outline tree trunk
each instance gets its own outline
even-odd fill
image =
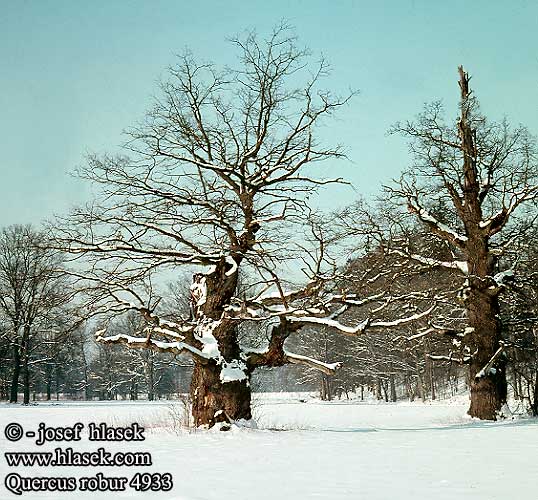
[[[45,368],[46,388],[46,400],[49,401],[51,400],[52,389],[53,375],[53,368],[51,363],[47,363]]]
[[[433,363],[430,359],[429,370],[430,383],[431,391],[431,397],[432,401],[436,400],[436,391],[435,384],[434,367]]]
[[[382,400],[383,398],[380,378],[376,378],[376,387],[375,385],[376,399],[378,400]]]
[[[138,400],[138,385],[136,382],[132,381],[131,380],[130,391],[130,399],[133,400]]]
[[[466,250],[469,273],[467,292],[465,302],[470,330],[468,344],[471,356],[470,363],[470,382],[471,404],[468,412],[470,416],[485,420],[496,420],[498,413],[506,401],[507,393],[506,368],[506,356],[502,353],[496,356],[502,345],[501,323],[499,318],[500,310],[498,296],[501,289],[492,278],[495,271],[495,260],[489,253],[487,238],[480,234],[470,233]]]
[[[531,407],[532,415],[536,417],[537,415],[538,417],[538,369],[535,374],[534,383],[533,399],[531,402]]]
[[[147,373],[148,396],[148,401],[154,401],[155,397],[155,392],[154,369],[154,364],[152,356],[150,352],[150,359],[149,357],[147,368],[148,368]]]
[[[241,419],[250,420],[252,416],[251,411],[251,390],[248,380],[228,382],[224,383],[220,381],[220,374],[221,368],[214,363],[203,364],[195,363],[191,383],[190,393],[192,401],[192,413],[195,425],[211,427],[219,422],[231,422]]]
[[[30,345],[30,327],[26,324],[23,329],[23,336],[21,349],[22,359],[23,381],[23,404],[28,405],[30,401],[30,378],[29,367]]]
[[[30,401],[30,377],[28,361],[28,354],[25,354],[24,358],[23,367],[23,404],[28,405]]]
[[[87,401],[91,399],[91,394],[89,378],[89,369],[87,360],[86,355],[84,349],[84,341],[81,344],[81,357],[83,365],[84,387],[84,399]]]
[[[517,370],[515,364],[518,360],[517,359],[517,354],[514,354],[513,364],[512,367],[513,389],[513,395],[515,400],[520,400],[521,398],[521,392],[519,388],[518,381],[518,375]]]
[[[212,273],[205,275],[194,275],[191,290],[191,303],[193,312],[200,325],[200,336],[217,340],[219,359],[203,360],[195,359],[190,391],[192,402],[192,413],[195,425],[211,427],[219,422],[231,422],[242,419],[247,420],[252,419],[250,378],[253,368],[244,367],[242,380],[221,381],[221,368],[227,363],[242,364],[236,324],[231,320],[223,318],[223,310],[230,302],[236,291],[238,278],[237,271],[229,273],[231,265],[223,258],[216,266]],[[237,257],[235,261],[238,265],[241,259]]]
[[[522,378],[520,373],[518,373],[516,378],[517,388],[518,399],[523,399],[523,393],[522,382]]]
[[[474,130],[470,110],[471,105],[468,75],[460,65],[461,117],[458,125],[463,155],[463,201],[460,206],[463,221],[466,231],[466,240],[463,249],[467,264],[467,292],[464,300],[471,331],[467,345],[470,349],[470,380],[471,404],[468,412],[470,416],[488,420],[495,420],[498,412],[506,401],[507,392],[506,371],[506,358],[504,354],[497,357],[495,362],[488,370],[482,371],[490,362],[501,346],[502,342],[498,295],[502,289],[493,278],[497,258],[490,252],[489,241],[492,226],[483,227],[481,181],[477,165],[476,130]]]
[[[54,373],[55,377],[55,383],[56,395],[56,399],[58,402],[60,398],[59,397],[61,387],[60,380],[60,372],[57,368]]]
[[[49,401],[51,400],[51,391],[52,381],[52,377],[49,375],[47,379],[46,386],[46,400]]]
[[[396,402],[397,400],[397,395],[395,382],[395,378],[394,374],[390,374],[390,390],[391,400],[392,402]]]
[[[471,293],[468,303],[469,324],[474,330],[471,335],[472,339],[471,345],[474,352],[470,362],[471,404],[468,412],[470,416],[485,420],[496,420],[498,412],[506,402],[507,393],[506,370],[506,359],[504,355],[498,356],[493,366],[485,374],[483,370],[493,357],[501,346],[501,325],[498,318],[499,308],[497,296],[489,294],[487,290],[479,290],[475,293]]]
[[[429,386],[432,401],[436,399],[435,388],[434,376],[433,367],[433,362],[429,356],[430,352],[430,346],[428,341],[425,341],[424,344],[425,376],[428,376]]]
[[[17,344],[13,344],[13,369],[11,385],[10,396],[10,403],[17,403],[18,399],[18,395],[19,379],[21,368],[21,363],[20,346]]]
[[[322,376],[325,385],[326,391],[326,400],[328,401],[332,401],[333,397],[331,380],[329,376],[323,373]]]
[[[426,400],[426,396],[425,392],[424,385],[420,372],[420,371],[417,366],[417,391],[420,398],[424,403]]]

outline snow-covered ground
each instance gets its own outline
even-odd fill
[[[4,458],[0,456],[0,499],[18,498],[4,487],[4,476],[15,471],[22,476],[90,476],[102,471],[105,476],[132,476],[137,472],[168,472],[173,475],[174,487],[170,492],[136,492],[129,488],[125,492],[81,493],[24,493],[21,498],[57,499],[86,498],[137,498],[238,500],[257,499],[414,499],[480,499],[533,498],[538,482],[536,467],[538,420],[516,419],[493,423],[472,421],[465,415],[467,400],[431,404],[413,403],[382,404],[341,401],[323,403],[304,396],[288,397],[274,394],[256,397],[255,410],[260,429],[233,429],[227,432],[209,431],[186,432],[173,424],[180,411],[180,403],[173,409],[167,402],[112,402],[40,404],[27,408],[5,404],[0,406],[0,447],[2,451],[47,451],[59,446],[71,446],[77,451],[92,451],[103,445],[109,451],[150,451],[153,458],[153,466],[144,468],[78,468],[8,467]],[[36,430],[40,421],[51,427],[94,422],[118,426],[137,422],[147,428],[145,442],[101,443],[89,442],[84,434],[78,443],[54,443],[38,447],[31,438],[24,437],[16,443],[8,442],[4,435],[4,427],[11,422],[18,422],[26,430]]]

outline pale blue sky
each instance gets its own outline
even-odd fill
[[[353,163],[338,166],[337,173],[350,179],[359,193],[372,193],[406,167],[409,160],[403,140],[385,135],[388,127],[396,121],[410,118],[419,112],[424,102],[440,98],[453,108],[457,98],[457,66],[462,63],[473,76],[472,83],[486,114],[498,118],[507,115],[513,122],[526,124],[534,132],[538,132],[538,2],[532,1],[315,1],[166,1],[0,0],[0,224],[37,222],[56,213],[66,212],[71,204],[88,198],[87,190],[68,177],[68,172],[82,163],[86,152],[114,151],[122,141],[121,131],[142,117],[156,88],[155,83],[186,45],[203,58],[225,64],[230,62],[230,46],[224,39],[249,27],[265,33],[283,17],[295,26],[301,43],[309,46],[315,54],[323,53],[334,69],[327,85],[336,89],[359,88],[360,94],[324,134],[346,145]],[[323,194],[323,205],[350,203],[357,193],[342,188]]]

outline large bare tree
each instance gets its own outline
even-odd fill
[[[214,65],[197,63],[190,54],[180,57],[143,124],[129,132],[130,141],[125,145],[130,157],[93,156],[80,174],[101,188],[96,202],[73,213],[67,226],[58,235],[61,246],[86,263],[74,271],[87,291],[89,312],[117,315],[129,310],[139,310],[146,322],[139,335],[108,334],[105,327],[96,334],[100,342],[125,344],[132,348],[149,348],[157,351],[190,354],[194,362],[191,391],[195,424],[212,426],[217,422],[251,418],[249,377],[257,367],[300,363],[331,374],[338,366],[286,351],[285,340],[305,325],[320,322],[351,336],[370,328],[382,328],[386,324],[376,316],[351,327],[338,322],[338,317],[349,307],[381,298],[360,298],[327,291],[327,243],[306,201],[319,187],[340,181],[322,176],[321,166],[343,157],[340,147],[327,146],[316,137],[319,124],[348,101],[318,88],[327,66],[323,61],[313,67],[307,52],[298,48],[288,29],[282,26],[263,42],[253,34],[232,40],[240,54],[240,68],[219,72]],[[166,278],[176,278],[200,265],[204,271],[194,272],[190,293],[190,314],[166,315],[156,284]],[[263,349],[240,344],[238,326],[245,321],[266,323],[268,334]],[[304,268],[303,286],[292,286],[293,266]],[[400,321],[411,321],[423,311]]]
[[[505,279],[517,270],[517,261],[508,262],[509,249],[536,224],[536,201],[538,197],[537,143],[524,127],[512,128],[505,122],[491,123],[480,113],[477,101],[469,86],[469,75],[460,66],[459,71],[460,103],[459,116],[454,125],[444,123],[441,103],[428,105],[417,121],[397,124],[393,130],[410,139],[410,147],[414,161],[412,167],[390,191],[397,200],[404,200],[411,216],[420,221],[433,237],[441,241],[450,252],[446,259],[434,258],[411,245],[401,247],[397,252],[425,265],[452,269],[461,276],[462,286],[460,296],[466,310],[468,326],[460,336],[462,360],[470,365],[471,393],[470,415],[483,419],[494,419],[505,402],[507,393],[506,372],[506,344],[503,339],[499,311],[499,298],[505,288]]]

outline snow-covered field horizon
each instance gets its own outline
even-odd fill
[[[93,451],[102,445],[109,451],[143,451],[152,453],[152,467],[55,467],[8,467],[3,456],[0,468],[2,478],[13,471],[23,476],[90,476],[101,472],[106,476],[131,476],[137,472],[172,473],[175,487],[169,492],[136,492],[131,489],[121,492],[55,492],[23,493],[22,498],[116,498],[145,498],[150,495],[157,498],[190,500],[295,499],[309,498],[322,499],[478,499],[525,498],[536,486],[535,454],[538,419],[516,418],[493,423],[473,420],[466,415],[468,402],[466,397],[426,404],[419,402],[386,403],[351,401],[322,402],[304,395],[272,393],[255,395],[254,406],[258,429],[233,427],[231,431],[190,431],[180,428],[182,402],[159,401],[155,402],[43,402],[28,407],[0,404],[1,451],[50,451],[59,446],[66,447],[68,443],[49,443],[39,447],[27,436],[15,443],[7,441],[3,431],[8,423],[17,422],[26,430],[36,430],[40,422],[56,427],[103,422],[110,426],[126,426],[136,422],[145,427],[146,440],[142,442],[93,443],[84,438],[77,443],[69,443],[75,451]],[[0,495],[1,500],[17,497],[1,484]]]

